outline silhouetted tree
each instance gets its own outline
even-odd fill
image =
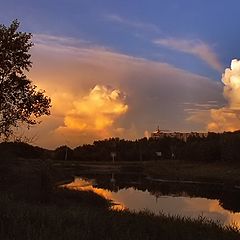
[[[39,122],[35,119],[43,115],[50,115],[50,99],[44,95],[44,91],[35,89],[38,88],[30,81],[24,73],[31,68],[32,64],[29,51],[33,44],[31,41],[32,36],[31,33],[27,33],[18,31],[19,25],[19,21],[14,20],[8,28],[4,25],[0,25],[0,138],[8,139],[13,133],[15,128],[20,126],[21,124],[25,124],[29,127]]]

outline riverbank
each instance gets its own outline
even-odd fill
[[[144,173],[149,176],[153,179],[157,179],[170,180],[181,182],[193,182],[200,183],[219,184],[223,184],[227,186],[240,186],[240,165],[236,163],[231,163],[231,164],[224,162],[209,163],[199,162],[193,162],[174,160],[163,160],[158,162],[150,163],[146,163],[144,167]]]
[[[54,167],[68,171],[75,175],[79,173],[86,173],[90,172],[99,173],[120,173],[118,172],[127,173],[134,173],[139,172],[146,176],[150,179],[158,181],[167,181],[192,183],[196,183],[217,184],[229,186],[240,186],[240,164],[236,163],[218,162],[213,163],[181,161],[182,160],[158,160],[160,161],[128,162],[93,162],[63,161],[54,161]]]
[[[127,211],[121,212],[110,210],[111,202],[91,192],[85,192],[55,188],[55,184],[62,176],[67,177],[53,167],[51,163],[37,160],[35,161],[15,162],[1,162],[0,167],[1,176],[0,185],[1,189],[0,202],[0,239],[6,239],[11,240],[15,239],[22,240],[62,239],[66,240],[79,239],[149,239],[176,239],[180,240],[201,239],[240,239],[240,232],[233,227],[224,227],[216,223],[210,222],[205,219],[192,220],[179,217],[173,217],[161,215],[157,216],[147,212],[135,213]]]

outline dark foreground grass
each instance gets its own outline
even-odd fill
[[[0,240],[7,240],[91,240],[95,239],[110,240],[140,240],[157,239],[180,240],[198,240],[202,239],[221,240],[240,240],[240,232],[232,227],[225,227],[201,218],[197,220],[192,220],[185,218],[165,216],[164,215],[156,216],[148,212],[134,213],[127,211],[119,212],[110,210],[111,203],[102,197],[92,192],[84,192],[60,188],[55,188],[54,181],[59,180],[58,175],[47,163],[37,162],[31,162],[19,163],[13,162],[0,165],[1,174],[0,183]]]
[[[10,196],[0,196],[0,239],[7,240],[58,240],[66,240],[81,239],[85,240],[92,239],[107,239],[125,240],[167,239],[171,240],[175,239],[180,240],[198,239],[229,240],[240,239],[240,234],[233,228],[224,228],[217,224],[203,219],[193,220],[178,217],[156,216],[150,213],[144,212],[139,213],[119,212],[105,209],[106,205],[102,207],[91,206],[85,202],[71,205],[61,204],[61,201],[49,204],[36,204],[12,200]],[[65,203],[70,199],[65,199]]]

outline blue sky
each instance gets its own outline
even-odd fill
[[[73,76],[71,81],[68,75],[61,78],[62,85],[79,82],[79,95],[73,91],[74,99],[90,99],[91,92],[98,84],[101,93],[111,94],[110,88],[117,90],[126,96],[122,99],[118,98],[117,106],[123,107],[120,114],[112,118],[108,126],[117,129],[126,129],[133,134],[123,134],[122,137],[140,137],[149,132],[158,124],[166,128],[185,130],[206,130],[206,123],[199,121],[191,122],[187,121],[193,119],[212,107],[222,107],[226,102],[222,94],[223,88],[221,77],[225,68],[230,66],[231,60],[240,56],[239,44],[240,40],[239,25],[239,17],[240,2],[236,0],[210,0],[195,1],[191,0],[173,1],[150,0],[146,1],[134,0],[109,1],[105,0],[58,0],[26,1],[9,0],[1,2],[0,15],[0,22],[8,26],[12,20],[17,18],[21,23],[21,30],[34,33],[36,43],[32,55],[36,65],[33,69],[32,77],[36,79],[38,84],[46,89],[51,95],[55,96],[59,90],[53,87],[57,80],[51,79],[53,69],[64,68],[68,63],[59,61],[60,51],[52,52],[56,57],[44,67],[43,61],[50,59],[48,54],[58,47],[68,49],[73,46],[81,56],[81,64],[75,68],[69,67]],[[67,126],[66,112],[76,112],[71,106],[65,113],[58,126],[54,126],[52,130]],[[112,66],[108,77],[105,73],[110,69],[99,65],[102,60],[111,63],[116,61],[116,65]],[[66,59],[74,65],[80,59],[68,51]],[[90,135],[82,140],[88,142],[103,135],[94,135],[88,128],[85,129]],[[144,117],[144,122],[140,122],[137,112],[141,110],[148,118]],[[183,81],[182,95],[180,96],[177,89],[179,82]],[[184,81],[185,75],[193,79],[201,79],[191,83]],[[160,90],[156,89],[166,87],[167,96],[172,94],[171,100]],[[96,76],[90,71],[82,67],[89,63]],[[179,124],[174,124],[173,117],[176,113]],[[116,132],[108,130],[105,136],[109,136]],[[155,113],[156,106],[159,106],[159,114]],[[147,70],[142,73],[142,63]],[[210,87],[200,81],[206,81],[211,85]],[[195,106],[186,108],[186,104],[191,104]],[[141,109],[141,100],[146,108]],[[82,76],[78,69],[84,69]],[[167,77],[165,71],[172,72]],[[131,62],[125,67],[124,62]],[[135,84],[137,77],[140,83]],[[48,78],[48,84],[43,80]],[[53,118],[56,112],[53,108]],[[72,145],[77,144],[77,138]],[[139,66],[135,69],[136,61]],[[96,55],[100,62],[96,62]],[[156,79],[161,79],[156,84]],[[201,94],[205,91],[209,94]],[[173,81],[177,82],[175,87]],[[209,89],[204,90],[203,86]],[[167,81],[169,85],[165,87]],[[97,110],[93,110],[95,115]],[[201,117],[206,120],[206,116]]]
[[[0,22],[7,24],[13,19],[18,18],[21,22],[24,30],[36,33],[41,33],[78,38],[124,53],[140,57],[162,61],[163,60],[185,69],[215,78],[220,76],[201,61],[188,54],[184,54],[160,46],[156,46],[152,41],[158,38],[171,38],[193,40],[201,40],[210,46],[216,53],[224,67],[228,66],[231,59],[236,58],[239,50],[238,43],[240,39],[238,32],[238,21],[240,2],[236,0],[228,1],[218,1],[214,0],[194,1],[189,0],[177,1],[141,1],[137,0],[127,1],[79,1],[75,0],[45,1],[16,1],[9,0],[1,4],[0,15]]]

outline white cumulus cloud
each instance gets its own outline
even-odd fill
[[[240,128],[240,61],[235,59],[231,61],[231,67],[226,69],[225,72],[222,76],[222,81],[224,84],[224,90],[223,92],[224,96],[228,102],[228,105],[222,108],[218,109],[211,109],[211,120],[208,125],[208,129],[211,131],[232,131],[239,130]]]

